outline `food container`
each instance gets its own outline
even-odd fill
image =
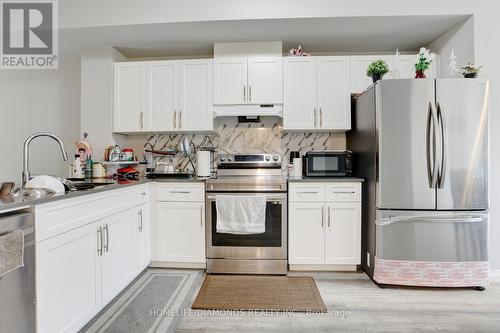
[[[126,161],[134,161],[134,150],[131,148],[124,148],[122,151],[123,155],[123,159]]]

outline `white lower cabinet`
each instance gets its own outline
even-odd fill
[[[323,202],[290,202],[289,207],[289,262],[295,264],[324,264],[324,237],[325,239],[323,214],[324,212]]]
[[[361,243],[361,182],[348,183],[344,182],[336,184],[332,182],[328,183],[315,183],[304,183],[290,184],[289,221],[289,263],[293,271],[294,265],[300,265],[300,269],[310,266],[314,269],[319,269],[323,266],[340,267],[360,265]],[[312,192],[311,187],[314,187],[314,197],[310,197],[306,200],[299,199],[305,195]],[[334,201],[325,201],[325,198],[337,198],[332,193],[340,196]]]
[[[148,202],[138,206],[126,209],[118,213],[114,212],[116,207],[108,207],[110,214],[104,211],[100,212],[101,217],[94,221],[81,220],[77,215],[74,221],[64,220],[68,223],[79,224],[80,226],[36,243],[36,295],[37,333],[77,332],[132,281],[149,263],[149,215]],[[57,210],[63,216],[70,216],[64,211],[74,209],[77,202],[68,200],[67,204],[55,203],[40,210]],[[137,189],[133,189],[118,191],[114,195],[128,192],[135,193]],[[99,202],[93,207],[88,207],[96,213]],[[61,225],[62,221],[48,221],[56,225]],[[141,187],[140,192],[147,194],[147,190]],[[89,200],[84,197],[80,200]]]
[[[130,209],[126,211],[102,220],[101,224],[103,229],[103,252],[101,257],[102,263],[102,291],[103,303],[107,303],[111,300],[136,277],[134,261],[135,249],[134,243],[137,221],[137,209]]]
[[[135,229],[135,269],[136,274],[140,273],[149,265],[150,261],[150,219],[149,202],[138,207],[137,212],[137,216],[138,218]]]
[[[101,241],[97,232],[99,223],[93,223],[47,240],[36,245],[37,325],[39,333],[66,332],[76,332],[88,322],[102,307],[101,286],[101,261],[97,244]]]
[[[327,220],[325,234],[325,264],[360,264],[361,234],[361,206],[359,202],[326,202]]]
[[[170,262],[194,262],[205,263],[205,222],[204,202],[159,202],[157,205],[157,228],[158,260]]]

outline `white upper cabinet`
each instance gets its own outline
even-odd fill
[[[351,128],[351,105],[350,82],[350,57],[317,57],[317,86],[318,108],[318,124],[320,129],[337,130],[347,130]]]
[[[179,62],[180,70],[180,79],[178,129],[183,130],[191,130],[196,131],[209,130],[213,129],[213,60],[184,60]]]
[[[142,63],[125,63],[115,64],[114,69],[114,131],[122,131],[127,132],[140,131],[144,126],[144,111],[145,107],[144,102],[144,76],[145,72]]]
[[[285,130],[336,130],[343,131],[351,129],[350,84],[350,58],[339,56],[328,56],[324,57],[289,57],[284,59],[284,118],[283,122]]]
[[[114,63],[114,132],[165,132],[188,131],[205,131],[213,129],[213,66],[212,59],[203,59],[199,60],[178,60],[125,63]]]
[[[178,102],[178,63],[175,61],[163,61],[161,62],[154,62],[146,63],[146,74],[147,82],[146,87],[147,95],[145,99],[147,106],[146,121],[146,125],[144,129],[154,131],[170,131],[176,129],[174,118]]]
[[[283,61],[284,111],[283,123],[284,129],[301,130],[307,130],[315,127],[315,110],[317,101],[316,90],[316,60],[312,57],[285,57]]]
[[[258,57],[256,58],[222,58],[214,60],[214,104],[219,105],[263,104],[278,104],[282,103],[282,57]]]
[[[273,57],[275,58],[252,58],[248,59],[248,97],[247,99],[249,104],[281,104],[283,100],[282,92],[283,88],[282,83],[282,58]]]
[[[381,59],[385,61],[388,65],[390,69],[393,68],[393,61],[394,57],[391,55],[364,55],[360,56],[351,56],[351,93],[360,93],[362,92],[373,83],[371,77],[367,76],[366,72],[369,65],[374,61]],[[383,79],[387,79],[392,78],[391,73],[388,73],[384,75]]]
[[[415,65],[417,57],[416,55],[399,55],[399,66],[400,74],[399,78],[403,79],[408,78],[415,78]],[[437,78],[438,59],[437,56],[431,64],[429,69],[425,71],[426,78]],[[393,70],[393,68],[390,69]]]
[[[371,62],[380,59],[385,60],[389,67],[390,72],[384,75],[383,79],[391,79],[395,78],[393,72],[395,68],[395,55],[364,55],[360,56],[351,56],[351,93],[361,93],[372,84],[372,78],[366,75],[367,69]],[[415,70],[414,66],[418,55],[415,54],[411,55],[399,55],[399,79],[408,79],[415,78]],[[425,73],[428,78],[437,78],[438,68],[438,57],[437,55],[430,67]]]

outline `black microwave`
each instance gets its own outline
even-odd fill
[[[303,159],[303,177],[331,177],[352,176],[352,151],[309,151],[304,154]]]

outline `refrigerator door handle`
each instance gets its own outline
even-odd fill
[[[441,217],[431,216],[404,216],[384,218],[378,219],[375,221],[376,225],[383,226],[389,225],[394,223],[403,221],[406,222],[416,222],[441,223],[445,222],[450,223],[476,223],[481,222],[488,218],[488,215],[482,214],[476,214],[478,215],[462,216],[445,216]]]
[[[427,170],[428,176],[429,188],[436,188],[437,179],[437,166],[438,164],[436,160],[436,131],[437,125],[436,114],[432,102],[429,102],[428,109],[427,121],[426,132],[426,150]]]
[[[437,102],[437,119],[440,131],[441,151],[441,162],[440,169],[438,173],[438,188],[444,188],[445,180],[446,166],[447,168],[446,140],[445,123],[444,114],[442,110],[441,105]]]

